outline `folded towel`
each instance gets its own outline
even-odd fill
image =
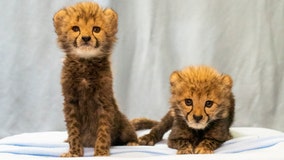
[[[29,155],[45,157],[57,157],[61,154],[68,151],[68,144],[63,141],[67,138],[67,132],[38,132],[36,133],[26,133],[8,137],[4,138],[0,140],[0,159],[2,154]],[[226,142],[219,148],[214,152],[218,154],[243,153],[251,153],[267,149],[273,149],[280,150],[284,151],[284,133],[277,131],[268,129],[260,128],[232,128],[231,131],[234,138]],[[177,150],[168,148],[166,141],[169,134],[169,132],[165,134],[165,135],[163,140],[154,146],[115,146],[111,147],[111,156],[116,157],[151,157],[156,156],[175,155]],[[86,157],[93,156],[93,148],[85,148],[84,151]],[[149,130],[137,131],[138,136],[144,135],[149,132]],[[276,145],[280,144],[280,148]]]

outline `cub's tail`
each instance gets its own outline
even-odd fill
[[[150,129],[158,124],[159,122],[157,121],[145,118],[136,118],[130,121],[131,124],[135,129],[136,130]]]

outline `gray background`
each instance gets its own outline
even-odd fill
[[[121,110],[130,118],[141,117],[147,117],[159,120],[167,111],[169,107],[169,85],[168,80],[171,72],[189,65],[205,64],[213,66],[220,71],[231,75],[234,81],[234,86],[233,90],[236,98],[236,114],[234,126],[243,126],[264,127],[284,131],[284,72],[284,0],[218,0],[214,1],[208,0],[199,1],[191,0],[121,0],[117,1],[101,1],[103,6],[113,7],[119,15],[119,27],[118,40],[112,57],[114,77],[114,86],[115,94]],[[27,0],[0,0],[0,23],[0,137],[27,132],[32,132],[58,130],[66,130],[62,110],[62,100],[60,81],[61,61],[64,54],[57,46],[52,19],[55,12],[64,6],[79,2],[74,0],[49,1]]]

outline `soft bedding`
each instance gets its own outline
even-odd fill
[[[164,136],[163,140],[154,146],[115,146],[111,147],[111,156],[107,157],[96,157],[96,159],[110,160],[115,159],[148,160],[161,159],[165,160],[188,159],[193,160],[224,159],[228,159],[232,160],[236,159],[240,160],[247,159],[251,160],[258,159],[256,160],[269,159],[280,159],[284,160],[284,133],[279,131],[262,128],[240,127],[230,128],[234,138],[224,143],[220,148],[216,150],[214,154],[200,155],[176,155],[176,150],[167,147],[166,141],[168,133]],[[67,132],[37,132],[35,133],[26,133],[4,138],[0,140],[0,159],[47,159],[59,159],[60,154],[68,150],[68,144],[63,142],[67,137]],[[93,154],[93,148],[85,148],[85,157],[75,158],[78,159],[94,159]],[[149,132],[149,130],[137,131],[138,136],[144,135]],[[72,158],[63,158],[67,160]]]

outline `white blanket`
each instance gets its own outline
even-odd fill
[[[220,148],[215,151],[215,154],[201,155],[176,155],[176,150],[168,148],[166,144],[168,133],[165,135],[163,140],[154,146],[115,146],[111,147],[111,156],[107,157],[96,157],[96,159],[127,159],[136,160],[167,159],[167,160],[174,159],[188,159],[192,160],[199,159],[197,160],[214,159],[239,159],[237,160],[248,159],[252,160],[255,159],[259,160],[270,159],[284,159],[284,133],[278,131],[262,128],[239,128],[232,128],[231,131],[234,138],[224,143]],[[59,155],[68,151],[68,144],[63,142],[67,137],[67,132],[39,132],[35,133],[28,133],[7,137],[0,140],[0,160],[13,159],[44,159],[48,158],[55,159],[59,159]],[[93,148],[85,148],[85,156],[77,159],[93,159]],[[137,131],[139,136],[143,135],[149,132],[149,130]]]

